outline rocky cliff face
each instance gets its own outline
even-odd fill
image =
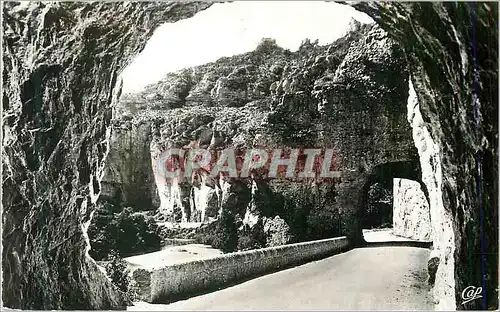
[[[498,189],[498,82],[498,5],[491,3],[414,3],[410,4],[358,3],[353,6],[369,15],[403,46],[410,68],[411,82],[415,92],[409,101],[410,120],[413,124],[415,141],[419,150],[424,180],[429,192],[434,245],[439,263],[434,290],[438,308],[451,309],[498,308],[498,203],[497,199]],[[483,286],[483,298],[461,305],[461,293],[468,285]]]
[[[2,298],[5,306],[26,309],[109,309],[123,307],[124,301],[92,260],[86,254],[89,247],[86,236],[86,229],[100,191],[100,185],[110,133],[111,108],[116,99],[115,83],[119,72],[144,45],[154,29],[161,23],[189,17],[210,5],[206,3],[134,3],[126,2],[104,3],[20,3],[3,3],[2,21],[3,25],[3,148],[2,152],[3,180],[3,285]]]
[[[269,39],[264,40],[255,51],[167,75],[163,81],[150,86],[142,93],[122,97],[117,123],[136,125],[149,124],[152,130],[151,154],[153,158],[153,169],[161,200],[160,210],[170,215],[177,209],[181,211],[183,221],[206,221],[217,216],[222,209],[230,209],[246,224],[253,225],[277,216],[283,217],[291,227],[302,228],[311,233],[307,238],[297,234],[296,240],[319,238],[330,235],[348,234],[353,239],[360,239],[358,211],[363,204],[359,197],[367,180],[379,164],[417,160],[417,154],[411,138],[411,129],[406,119],[407,82],[408,76],[402,50],[377,26],[354,23],[349,34],[326,47],[305,41],[297,52],[285,51]],[[161,175],[161,152],[172,147],[195,147],[217,149],[230,147],[244,150],[255,147],[276,148],[331,148],[335,150],[336,169],[345,174],[340,179],[321,182],[315,181],[274,181],[254,179],[215,180],[205,175],[189,181],[172,180],[166,181]],[[304,203],[309,193],[320,199]],[[298,221],[296,213],[303,214]],[[145,141],[139,141],[138,145],[143,146]]]
[[[393,196],[393,233],[396,235],[424,241],[431,241],[432,228],[431,227],[429,204],[418,182],[405,179],[394,179]]]
[[[155,210],[159,205],[159,199],[156,184],[154,179],[150,153],[150,147],[152,136],[150,123],[146,122],[138,123],[134,123],[126,119],[119,122],[113,122],[111,128],[111,136],[109,140],[109,151],[106,161],[101,187],[100,202],[106,202],[115,206],[118,210],[122,207],[132,207],[136,210]]]

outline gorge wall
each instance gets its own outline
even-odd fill
[[[157,188],[154,177],[151,173],[153,172],[150,154],[150,146],[152,139],[151,126],[147,123],[141,123],[137,124],[125,119],[122,122],[112,121],[111,132],[111,136],[109,140],[109,150],[101,184],[101,193],[99,199],[100,202],[106,202],[115,206],[118,210],[122,207],[131,207],[137,210],[153,210],[160,205]]]
[[[134,128],[149,126],[153,137],[151,147],[153,171],[147,179],[151,180],[153,175],[158,187],[161,202],[160,210],[170,216],[176,209],[182,211],[182,220],[199,222],[218,217],[221,210],[228,209],[245,223],[252,226],[278,216],[284,219],[292,229],[302,227],[316,233],[306,237],[291,237],[296,240],[325,238],[334,235],[347,234],[351,240],[362,240],[358,213],[362,204],[360,197],[368,176],[373,175],[375,168],[384,163],[418,162],[417,151],[412,143],[411,128],[406,119],[406,105],[408,94],[408,74],[402,50],[376,25],[363,25],[353,21],[349,34],[324,47],[306,40],[296,53],[282,49],[270,39],[263,40],[255,51],[236,56],[223,58],[215,62],[169,74],[160,82],[149,86],[141,93],[122,97],[118,111],[117,123],[132,124],[121,136],[128,136]],[[205,174],[185,180],[174,179],[166,180],[161,173],[164,162],[161,153],[171,147],[176,148],[191,147],[211,149],[233,148],[243,150],[254,148],[333,148],[335,157],[335,169],[343,173],[340,178],[327,181],[283,179],[265,179],[265,171],[249,179],[214,179]],[[143,147],[146,138],[136,144]],[[144,149],[144,159],[150,153]]]
[[[294,141],[333,147],[348,157],[339,157],[338,169],[345,172],[340,185],[335,185],[336,200],[322,205],[344,215],[338,208],[348,209],[344,227],[354,239],[362,233],[356,227],[356,215],[359,211],[359,194],[367,178],[378,164],[407,159],[412,150],[397,147],[404,136],[412,134],[399,116],[406,114],[406,103],[418,103],[411,118],[414,137],[426,138],[417,143],[424,182],[428,189],[436,257],[439,262],[434,289],[439,309],[497,307],[498,220],[497,207],[498,52],[497,3],[354,3],[354,7],[372,16],[390,36],[374,28],[371,36],[363,36],[355,42],[371,52],[359,55],[351,49],[334,68],[319,73],[300,68],[280,79],[281,90],[276,89],[276,101],[264,109],[269,121],[265,128],[276,128],[270,143],[292,145]],[[3,148],[2,152],[3,206],[3,303],[8,307],[40,309],[102,309],[123,307],[124,301],[87,255],[86,229],[99,194],[110,135],[111,108],[120,92],[114,89],[118,73],[142,48],[159,23],[188,18],[211,3],[94,2],[90,3],[3,3]],[[225,180],[226,202],[235,207],[247,206],[233,200],[244,197],[243,203],[253,200],[246,186]],[[461,291],[469,285],[484,286],[484,299],[461,305]],[[398,78],[390,81],[399,92],[372,87],[371,83],[383,79],[376,73],[393,74]],[[383,42],[394,44],[397,57],[390,57],[376,47]],[[301,121],[291,132],[280,133],[281,125],[297,124],[290,119]],[[341,128],[343,118],[356,120],[353,128]],[[229,79],[219,83],[219,98],[225,99],[224,91]],[[260,107],[258,102],[241,107],[231,107],[227,111]],[[170,141],[168,134],[155,134],[160,144]],[[408,96],[408,75],[414,89],[414,96]],[[327,61],[328,57],[311,60],[312,65]],[[252,181],[264,190],[268,182]],[[290,193],[304,194],[287,184]],[[250,144],[261,138],[252,132]],[[315,85],[301,81],[315,77]],[[161,120],[157,126],[160,132],[166,129]],[[194,133],[186,139],[199,139]],[[325,193],[332,192],[333,187],[327,187]],[[308,109],[297,110],[298,104]],[[315,129],[312,137],[307,129]],[[220,114],[214,117],[227,121]]]

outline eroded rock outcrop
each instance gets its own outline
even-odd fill
[[[354,23],[346,36],[327,46],[321,46],[306,40],[296,53],[279,48],[271,39],[265,39],[254,51],[167,75],[163,81],[147,87],[144,92],[131,96],[123,96],[119,110],[121,116],[133,116],[129,122],[140,123],[147,120],[152,126],[151,156],[161,202],[160,209],[168,214],[180,208],[183,221],[204,222],[222,209],[230,209],[236,213],[237,219],[254,224],[267,218],[283,217],[291,228],[291,238],[296,241],[345,234],[349,235],[353,241],[362,240],[358,212],[363,203],[360,199],[367,179],[379,164],[416,160],[417,154],[411,138],[411,129],[406,119],[407,77],[406,66],[401,49],[377,26]],[[240,180],[213,179],[203,175],[184,180],[165,180],[161,173],[162,152],[172,147],[179,148],[205,148],[218,149],[230,147],[243,150],[255,147],[276,148],[332,148],[335,153],[336,169],[342,172],[342,178],[319,183],[315,181],[260,181],[257,191],[251,191],[258,177]],[[305,191],[317,198],[307,203],[298,194],[306,195]],[[255,197],[260,197],[260,205],[255,204]],[[304,233],[292,233],[301,227]],[[267,188],[262,195],[263,185]]]
[[[130,2],[96,3],[74,2],[44,3],[2,3],[3,43],[3,148],[2,152],[3,180],[3,286],[2,297],[4,306],[26,309],[116,309],[124,306],[125,301],[92,260],[86,254],[89,247],[86,231],[99,193],[110,132],[111,107],[116,101],[118,90],[114,90],[118,74],[136,53],[140,51],[155,28],[162,23],[186,18],[207,7],[211,3],[134,3]]]
[[[92,262],[85,258],[85,227],[98,194],[105,156],[114,85],[119,71],[142,47],[158,23],[188,17],[211,3],[94,3],[3,4],[3,62],[4,66],[3,105],[3,255],[3,303],[10,307],[43,309],[114,308],[121,306],[122,301]],[[424,182],[428,187],[433,222],[434,244],[437,248],[432,266],[436,268],[435,291],[439,309],[466,308],[497,307],[498,221],[497,209],[498,127],[498,56],[497,3],[355,3],[355,7],[369,14],[403,47],[422,117],[421,122],[432,140],[431,158],[426,158],[419,145]],[[484,298],[460,306],[461,290],[470,285],[485,286]],[[364,182],[354,176],[338,189],[357,192]],[[299,103],[313,106],[318,103],[303,101],[299,90],[291,96]],[[288,81],[281,87],[300,86],[300,75]],[[353,205],[346,196],[339,204]],[[297,134],[307,133],[305,126]],[[307,114],[293,116],[306,118]]]

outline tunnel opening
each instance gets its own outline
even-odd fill
[[[59,248],[56,246],[55,252],[56,258],[56,263],[65,265],[71,262],[72,265],[72,272],[76,272],[79,271],[83,272],[83,275],[78,275],[77,278],[80,278],[82,283],[86,283],[82,289],[82,293],[77,295],[83,299],[75,305],[71,302],[74,299],[72,298],[68,300],[65,295],[61,296],[59,294],[55,294],[49,291],[45,292],[45,294],[42,292],[38,293],[41,288],[45,287],[52,282],[54,282],[56,286],[63,283],[56,280],[51,276],[54,275],[61,274],[61,278],[65,279],[64,274],[67,276],[71,276],[67,271],[56,273],[52,272],[45,269],[44,266],[46,264],[43,258],[41,262],[37,262],[37,266],[42,268],[44,270],[40,276],[40,282],[35,282],[30,284],[26,280],[22,280],[21,276],[22,268],[30,268],[34,262],[29,262],[29,257],[33,254],[39,255],[41,250],[45,251],[46,246],[50,245],[41,236],[41,244],[32,246],[32,248],[25,251],[23,250],[19,250],[14,253],[8,255],[6,259],[15,259],[11,257],[17,257],[18,253],[23,261],[21,266],[19,263],[21,269],[9,274],[12,275],[13,280],[21,285],[23,287],[16,287],[15,293],[9,290],[7,295],[3,294],[3,297],[9,299],[9,302],[14,302],[13,305],[17,306],[32,307],[35,305],[36,309],[41,306],[46,307],[79,307],[87,307],[86,304],[90,303],[92,307],[112,307],[118,304],[110,299],[112,296],[108,294],[104,294],[100,295],[96,298],[90,298],[93,296],[97,295],[98,292],[95,291],[96,288],[90,287],[85,275],[88,271],[86,266],[77,266],[82,264],[78,262],[78,258],[75,263],[72,262],[75,258],[72,256],[75,255],[77,259],[81,254],[77,252],[69,254],[68,252],[65,252],[65,250],[73,250],[74,245],[67,247],[66,242],[70,242],[73,243],[73,240],[66,240],[66,236],[60,235],[64,238],[59,238],[59,233],[55,233],[54,240],[62,243],[63,248]],[[89,117],[94,117],[85,115],[86,114],[91,114],[99,111],[100,108],[96,106],[90,106],[85,102],[79,101],[74,99],[80,97],[76,93],[70,96],[71,98],[64,95],[56,93],[53,97],[49,90],[49,97],[52,97],[55,101],[59,97],[64,100],[67,99],[67,101],[61,101],[61,103],[73,103],[74,107],[72,106],[68,107],[64,105],[60,105],[66,110],[62,113],[58,111],[54,111],[54,116],[61,116],[65,118],[68,117],[72,123],[77,123],[81,125],[84,131],[80,132],[77,131],[77,134],[81,134],[84,135],[84,132],[89,129],[94,130],[94,128],[89,128],[85,127],[85,122],[90,120],[95,121],[95,119],[90,118],[84,120],[78,119],[72,119],[68,116],[67,111],[74,109],[78,110],[83,107],[83,109],[81,112],[82,116]],[[23,155],[23,148],[18,145],[21,143],[13,142],[15,143],[10,142],[6,142],[11,145],[6,148],[9,160],[13,163],[7,165],[13,165],[13,172],[15,172],[15,169],[19,169],[23,173],[19,176],[14,176],[16,175],[9,176],[14,182],[11,188],[16,190],[17,187],[15,182],[27,181],[28,181],[26,177],[33,177],[33,180],[37,183],[44,180],[37,176],[31,175],[32,173],[28,171],[33,168],[28,168],[27,172],[22,165],[16,164],[16,161],[17,155]],[[468,274],[461,271],[466,269],[456,258],[455,261],[448,261],[451,263],[457,262],[459,265],[457,270],[455,273],[453,266],[451,272],[445,272],[445,276],[441,271],[441,283],[443,280],[452,284],[448,285],[444,285],[447,287],[442,287],[442,289],[449,289],[456,290],[456,298],[460,298],[459,287],[455,288],[455,281],[453,277],[454,273],[461,278],[456,282],[460,283],[464,283],[476,281],[471,278],[463,277]],[[60,13],[65,11],[57,9],[58,10],[51,10],[47,16],[46,22],[47,22],[45,26],[52,26],[57,27],[64,33],[66,27],[70,27],[74,21],[68,16],[64,15],[64,18],[62,19],[57,18],[49,19],[49,17],[54,17],[52,13]],[[457,31],[459,34],[463,34],[467,31],[464,31],[463,25],[459,24],[464,20],[469,21],[468,17],[462,17],[460,12],[464,12],[468,14],[468,7],[458,6],[454,9],[450,6],[446,8],[449,9],[451,13],[456,15],[451,16],[451,20],[456,21],[458,25],[456,31],[450,23],[453,29],[453,33],[457,36]],[[429,106],[425,107],[426,112],[432,111],[432,113],[437,115],[437,117],[431,114],[431,119],[427,114],[427,122],[433,118],[437,118],[445,116],[446,119],[450,117],[446,115],[453,115],[454,112],[450,106],[451,113],[447,111],[444,113],[440,110],[439,106],[441,106],[448,110],[448,105],[442,105],[439,98],[436,103],[438,104],[438,109],[434,109],[437,107],[433,107],[434,102],[430,99],[426,104]],[[434,70],[435,68],[428,69],[435,65],[428,57],[428,55],[422,56],[421,52],[416,51],[417,53],[415,57],[417,59],[419,58],[427,60],[425,64],[423,64],[425,68],[424,68],[423,72],[418,72],[414,74],[418,78],[424,77],[424,81],[428,77],[425,71],[426,68],[431,75],[442,72]],[[7,34],[10,36],[9,40],[6,40],[6,44],[11,45],[15,45],[16,42],[21,42],[25,39],[22,34],[23,32],[24,26],[19,26],[16,24],[16,26],[12,26],[10,30],[13,35],[15,36],[11,36],[11,34]],[[426,93],[430,90],[432,91],[439,90],[441,81],[435,77],[430,77],[430,81],[432,82],[430,86],[420,83],[417,87],[418,91],[422,93]],[[26,224],[26,213],[19,210],[14,211],[6,209],[6,215],[8,216],[15,215],[18,220],[13,228],[16,232],[20,227],[16,228],[16,226],[22,224],[22,223]],[[78,64],[78,68],[70,68],[70,73],[72,69],[80,73],[81,73],[83,69],[83,75],[76,75],[79,76],[85,76],[85,73],[93,77],[97,71],[102,70],[101,68],[98,69],[94,67],[85,65],[86,66],[81,67]],[[75,209],[73,204],[68,205],[68,207],[64,206],[59,206],[55,203],[54,208],[67,208],[68,210],[72,209],[69,214],[64,211],[56,211],[56,213],[61,213],[61,215],[80,215],[81,213],[80,207]],[[27,143],[29,140],[28,134],[27,136],[25,130],[28,128],[24,125],[20,127],[14,127],[8,128],[8,130],[12,129],[14,135],[19,134]],[[27,241],[26,239],[28,234],[19,234],[18,236],[16,235],[14,240],[7,241],[9,246],[8,250],[13,249],[9,247],[20,245],[16,242],[23,241]],[[45,45],[50,42],[54,44],[50,46],[55,48],[57,51],[61,46],[59,39],[55,36],[50,38],[46,36],[45,41],[41,44]],[[450,39],[446,36],[450,35],[443,32],[441,34],[443,35],[436,39],[432,36],[432,33],[441,33],[438,31],[436,32],[434,28],[434,30],[430,32],[429,37],[423,38],[424,42],[426,41],[433,42],[435,39],[438,43],[445,36],[445,40]],[[33,291],[38,292],[34,295],[38,298],[34,298],[32,302],[22,303],[20,299],[24,293],[34,293]],[[443,221],[448,225],[453,226],[455,230],[459,235],[461,234],[460,225],[454,224],[449,224],[455,222],[452,217],[446,216]],[[35,187],[26,186],[23,182],[23,186],[28,188],[24,189],[19,188],[19,194],[27,193],[27,196],[35,196]],[[412,31],[416,30],[412,28],[408,28],[401,31],[398,35],[395,31],[397,37],[403,34],[403,36],[409,35],[410,41],[414,39],[415,35]],[[448,258],[449,257],[453,258],[453,251],[454,246],[451,242],[454,240],[454,236],[452,234],[451,236],[449,245],[452,245],[452,247],[446,249],[447,254],[443,252],[442,257]],[[475,195],[470,195],[466,189],[466,194],[459,201],[467,207],[471,204],[467,201]],[[14,69],[19,70],[23,75],[19,75],[22,77],[27,69],[19,69],[19,65],[15,62],[6,62],[8,67],[14,67]],[[81,282],[78,279],[76,285],[73,280],[65,280],[69,283],[63,286],[70,290],[72,286],[73,287],[80,289],[78,282]],[[478,7],[478,13],[483,15],[486,10],[489,12],[491,9],[489,5],[484,4]],[[396,13],[389,8],[387,11],[383,11],[381,15],[372,12],[372,16],[380,16],[385,17],[387,13],[389,16],[392,14],[396,15]],[[7,84],[8,89],[14,90],[18,88],[18,82],[16,82],[14,78],[11,82],[10,80]],[[460,178],[458,181],[459,186],[458,191],[463,190],[468,186],[468,182]],[[78,204],[82,202],[81,195],[86,196],[84,192],[78,191],[72,192],[75,198],[78,198],[77,202]],[[81,226],[82,218],[71,218],[71,227],[76,225]],[[461,254],[454,256],[465,258],[468,251],[462,246],[458,246],[462,248],[457,251]],[[30,215],[37,217],[37,210],[35,209],[40,209],[41,206],[37,203],[36,205],[31,205],[33,208],[30,213]],[[76,176],[78,173],[80,168],[74,167],[67,167],[68,176],[72,177],[71,171],[74,171]],[[424,6],[419,7],[415,9],[423,16],[425,16],[425,10],[433,10],[428,7]],[[12,16],[8,16],[8,20],[5,25],[9,26],[13,25],[19,20],[16,18],[12,18]],[[462,63],[464,73],[463,75],[465,76],[466,69],[468,65],[466,61],[471,59],[462,56]],[[470,150],[472,154],[473,148],[465,144],[461,153],[466,154]],[[35,223],[30,231],[33,232],[29,234],[35,234],[36,236],[38,230],[40,230]],[[391,25],[387,26],[387,23],[391,23],[394,19],[389,18],[379,23],[384,24],[389,29]],[[456,58],[452,60],[457,66],[458,69],[460,66],[459,61],[454,60],[461,60],[461,57],[455,54]],[[95,89],[91,90],[89,89],[84,91],[86,91],[90,94],[96,94],[100,95],[101,90],[96,91]],[[12,103],[12,105],[16,105],[14,97],[9,96],[8,101],[9,107]],[[453,158],[449,158],[447,154],[444,154],[445,157],[444,162],[448,161],[452,159],[451,163],[453,167],[453,165],[456,160]],[[39,131],[36,129],[28,129],[29,135],[33,135],[37,136],[36,132]],[[65,81],[64,78],[60,78],[64,85],[74,85],[71,80],[69,81]],[[101,58],[103,54],[108,59],[109,54],[104,53],[100,54],[92,53],[95,51],[91,51],[92,55],[96,55]],[[457,105],[455,105],[457,109],[461,109],[462,101],[465,102],[463,99],[459,99]],[[93,30],[99,29],[99,27],[105,27],[101,25],[93,25],[88,29]],[[466,240],[459,236],[457,240],[460,244],[464,245]],[[441,198],[441,193],[436,194],[430,194],[434,201],[437,197]],[[37,19],[36,14],[25,14],[27,15],[20,16],[20,20],[30,16],[35,16]],[[451,187],[451,191],[445,196],[452,197],[452,196],[448,194],[454,194],[456,187]],[[71,142],[67,145],[74,149],[77,148],[76,143]],[[448,298],[453,297],[451,300],[455,299],[454,292],[450,297],[449,293],[444,293],[445,297]],[[66,181],[63,186],[67,191],[69,185],[71,185],[71,181],[68,182]],[[445,126],[441,128],[446,129],[449,125],[443,118],[442,121]],[[444,306],[454,306],[454,304],[450,305],[447,300],[441,300],[444,302]],[[95,40],[91,40],[91,43],[88,45],[95,47],[97,43]],[[474,223],[473,226],[467,226],[467,230],[478,228]],[[83,84],[87,84],[88,81],[80,81],[83,88],[88,88]],[[45,175],[47,172],[46,168],[42,168],[41,175]],[[63,165],[66,165],[68,161],[61,159],[60,163]],[[149,20],[147,19],[141,19],[137,19],[136,23],[143,23],[143,20]],[[479,47],[480,53],[484,53],[484,48],[482,45]],[[119,51],[118,50],[110,52],[112,53],[118,54],[123,52],[123,50]],[[451,134],[444,134],[443,137],[447,138],[454,136]],[[482,19],[478,27],[483,27],[485,23]],[[405,43],[406,38],[399,37],[398,40]],[[11,60],[12,55],[7,54],[6,58],[8,61]],[[492,185],[488,185],[486,189],[489,192],[493,187]],[[471,248],[477,247],[478,242],[473,242]],[[436,139],[436,145],[439,146],[443,142]],[[85,10],[81,10],[84,14],[88,14],[88,8],[83,9]],[[441,179],[441,173],[439,170],[439,174],[436,174],[437,178],[435,179]],[[65,235],[68,234],[68,230],[73,228],[65,226],[66,228]],[[490,115],[495,116],[497,114],[481,114],[484,116],[490,117]],[[81,243],[76,235],[77,239],[74,240],[75,244]],[[447,89],[443,91],[445,95],[449,95],[449,91]],[[120,16],[116,19],[120,22],[121,18],[126,19],[124,16]],[[136,43],[132,43],[125,41],[127,44],[137,46]],[[96,133],[95,135],[99,140],[102,135]],[[18,57],[23,53],[20,53],[14,49],[14,53],[19,53],[19,55],[13,57]],[[181,98],[184,98],[185,92],[180,92]],[[54,196],[56,202],[61,198],[59,196]],[[484,29],[478,29],[483,35],[485,34]],[[82,214],[87,214],[87,210],[85,206],[81,208],[86,211]],[[487,119],[486,121],[489,126],[491,124],[491,120]],[[484,197],[489,199],[489,196],[494,193],[489,193]],[[472,218],[476,217],[475,212],[471,212]],[[436,126],[432,125],[433,131],[437,131]],[[18,208],[17,202],[11,206]],[[487,62],[492,61],[485,57],[483,58]],[[465,139],[459,137],[458,141],[461,142]],[[15,131],[21,131],[17,129],[24,131],[22,135],[18,132]],[[490,208],[492,205],[487,203],[486,207]],[[58,221],[54,218],[55,223],[53,224],[58,225]],[[106,290],[107,284],[106,287],[102,286],[101,290]],[[75,138],[70,136],[68,142]],[[18,91],[14,91],[10,94],[17,94]],[[456,125],[451,125],[451,129],[453,130]],[[133,36],[132,36],[132,40],[139,40]],[[440,184],[436,184],[436,188],[440,188]],[[369,12],[370,8],[368,7],[364,9]],[[26,45],[33,45],[33,43],[29,43],[28,44],[26,40]],[[481,70],[479,75],[485,75]],[[110,80],[105,75],[103,79]],[[126,6],[130,5],[130,2],[123,5]],[[103,64],[109,64],[111,68],[111,65],[107,61]],[[484,64],[480,62],[480,67],[484,66]],[[44,31],[39,33],[45,36]],[[421,64],[416,60],[412,60],[416,63]],[[4,92],[4,99],[8,98],[7,97]],[[50,258],[52,259],[46,261],[53,261],[55,258]],[[55,289],[61,289],[59,287],[52,287]],[[489,76],[491,71],[486,71]],[[11,203],[8,199],[4,202]],[[486,292],[491,293],[491,288]],[[122,47],[119,43],[117,46],[120,48]],[[72,75],[64,75],[65,78]],[[99,79],[95,79],[91,82],[95,82]],[[491,149],[491,147],[485,147],[485,149]],[[450,42],[455,43],[453,38]],[[497,75],[493,72],[492,77]],[[443,236],[445,241],[448,237]],[[116,35],[115,33],[112,33],[112,37]],[[93,85],[95,83],[88,83],[89,85]],[[158,19],[158,15],[153,18]],[[85,41],[90,38],[85,37]],[[455,81],[452,81],[452,83],[459,83]],[[491,107],[496,107],[496,105],[491,105]],[[494,209],[490,209],[489,211],[495,211]],[[458,7],[461,11],[459,12],[457,10]],[[97,278],[94,282],[98,283]],[[100,13],[101,13],[106,10],[101,10]],[[450,99],[453,98],[450,93]],[[31,155],[27,155],[26,157],[31,157]],[[370,4],[359,4],[362,5],[368,5]],[[66,152],[65,148],[61,149]],[[59,188],[55,187],[54,186],[54,190]],[[447,198],[448,201],[453,199]],[[460,48],[460,44],[456,47]],[[84,56],[88,59],[88,55]],[[458,79],[460,79],[460,75],[458,75]],[[84,92],[79,95],[86,94]],[[56,146],[56,148],[60,148],[60,146]],[[86,163],[82,166],[86,167]],[[69,187],[70,191],[73,187]],[[116,23],[111,25],[116,26]],[[109,39],[109,34],[107,38],[104,39]],[[459,39],[455,39],[459,42],[460,43]],[[484,94],[479,95],[484,97]],[[458,155],[459,158],[463,155]],[[444,165],[449,167],[449,164]],[[25,6],[32,6],[30,4]],[[490,229],[494,228],[492,225]],[[450,292],[447,290],[445,290],[445,292]],[[443,71],[446,72],[447,68]],[[54,88],[57,89],[63,89],[61,88]],[[496,242],[492,239],[493,243]],[[99,9],[103,9],[100,6]],[[402,25],[406,25],[404,22]],[[425,30],[425,27],[421,28]],[[89,33],[83,33],[86,35]],[[449,78],[453,80],[455,78]],[[10,126],[14,126],[11,123]],[[491,146],[495,146],[493,143]],[[436,182],[442,182],[440,180]],[[61,200],[65,202],[67,200]],[[450,279],[449,276],[453,276]],[[488,297],[492,299],[492,296]],[[62,300],[61,297],[65,297]],[[66,44],[64,47],[67,48]],[[12,114],[15,116],[16,113]],[[141,27],[137,29],[142,29]],[[91,102],[96,102],[95,100]],[[89,151],[90,156],[91,151]],[[47,277],[49,275],[50,279]],[[101,283],[100,285],[105,285]],[[82,28],[85,30],[85,27]],[[466,95],[467,98],[469,95]],[[67,148],[68,151],[70,148]],[[45,202],[42,204],[45,205]],[[450,252],[447,250],[450,249]],[[16,22],[12,22],[15,20]],[[480,60],[481,58],[477,58]],[[56,130],[56,132],[60,130]],[[461,130],[457,132],[463,131]],[[438,169],[440,170],[440,166]],[[470,232],[474,232],[473,230]],[[51,255],[53,254],[51,251]],[[4,259],[6,258],[4,255]],[[27,265],[24,263],[28,263]],[[493,304],[497,304],[497,302]],[[466,8],[463,10],[461,9]],[[58,22],[63,21],[60,23]],[[412,29],[414,30],[407,30]],[[483,8],[486,7],[486,9]],[[435,13],[435,11],[432,12]],[[490,34],[490,32],[487,33]],[[22,57],[19,58],[22,59]],[[103,88],[106,89],[106,87]],[[480,109],[483,110],[483,108]],[[18,141],[21,142],[21,140]],[[496,213],[492,212],[490,213]],[[17,216],[20,215],[20,217]],[[45,224],[42,225],[45,226]],[[454,234],[454,232],[451,233]],[[446,244],[443,245],[446,246]]]
[[[88,230],[91,246],[88,254],[99,264],[114,272],[136,260],[138,256],[164,252],[174,258],[195,243],[211,246],[210,250],[187,252],[192,255],[246,250],[339,236],[347,234],[336,198],[336,180],[319,187],[314,182],[270,181],[266,179],[234,180],[227,181],[210,179],[206,174],[198,174],[191,180],[168,180],[161,176],[161,154],[167,146],[198,148],[210,146],[215,143],[248,148],[260,143],[250,141],[256,136],[273,136],[269,145],[316,147],[324,144],[305,131],[312,121],[295,126],[296,120],[280,118],[288,112],[265,116],[280,98],[293,94],[300,95],[293,100],[306,107],[299,122],[307,115],[319,116],[309,99],[300,97],[301,92],[312,92],[320,90],[313,85],[316,80],[327,85],[348,52],[351,44],[362,40],[373,27],[371,18],[347,6],[331,3],[299,3],[238,3],[216,4],[191,18],[160,26],[149,40],[144,49],[118,77],[117,100],[113,107],[112,129],[104,174],[99,186],[99,198]],[[301,12],[293,23],[286,19],[280,24],[274,11]],[[262,119],[271,122],[270,133],[258,133],[262,127],[258,124]],[[255,121],[249,121],[245,115],[252,117]]]
[[[363,187],[362,210],[362,216],[361,225],[364,230],[391,228],[394,235],[425,241],[431,241],[431,233],[430,212],[428,194],[426,185],[422,181],[422,172],[419,161],[415,160],[413,161],[406,161],[386,163],[376,166],[370,173]]]

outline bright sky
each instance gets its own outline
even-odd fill
[[[330,43],[342,36],[347,29],[349,22],[353,18],[363,23],[370,23],[374,21],[365,14],[357,11],[351,7],[331,2],[311,1],[239,1],[231,3],[218,3],[188,19],[173,23],[167,23],[159,27],[148,42],[145,48],[127,68],[122,73],[124,93],[137,92],[143,89],[147,85],[158,81],[164,77],[166,73],[192,66],[199,65],[214,61],[222,57],[253,51],[262,38],[267,37],[276,39],[278,46],[296,51],[304,38],[317,39],[321,45]]]

